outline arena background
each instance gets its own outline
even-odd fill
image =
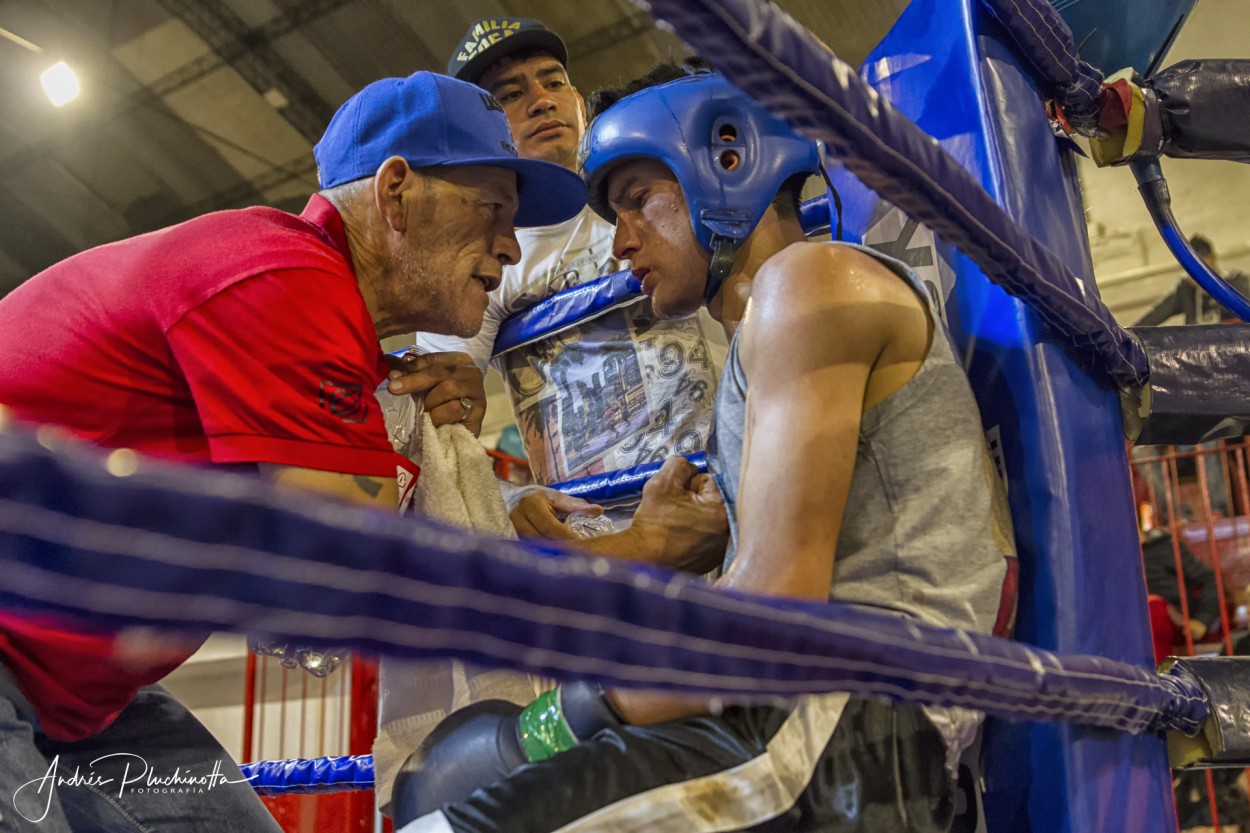
[[[627,0],[549,0],[414,2],[403,0],[0,0],[0,26],[42,49],[41,54],[0,39],[0,294],[49,264],[88,247],[220,209],[265,203],[297,212],[316,183],[310,149],[337,106],[352,92],[375,78],[443,67],[449,51],[472,19],[493,14],[536,16],[563,35],[570,46],[570,74],[584,93],[637,75],[658,59],[683,54],[680,45]],[[1081,165],[1096,275],[1105,299],[1122,323],[1131,323],[1178,280],[1179,271],[1159,241],[1127,171]],[[1250,231],[1244,219],[1250,200],[1250,167],[1233,163],[1167,163],[1176,210],[1187,230],[1206,234],[1215,244],[1225,269],[1250,270]],[[199,713],[237,755],[242,693],[238,669],[243,647],[233,640],[216,640],[169,680],[171,688]],[[859,63],[907,4],[900,0],[791,0],[780,2],[848,61]],[[1249,57],[1250,7],[1242,0],[1202,0],[1163,65],[1189,57]],[[80,98],[61,108],[52,108],[39,87],[38,74],[57,59],[74,66],[84,87]],[[482,439],[490,446],[511,417],[496,376],[491,378],[492,403]],[[299,731],[272,718],[266,732]]]

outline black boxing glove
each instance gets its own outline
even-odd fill
[[[475,790],[504,778],[527,761],[518,736],[517,726],[522,707],[504,700],[487,700],[475,703],[454,712],[439,723],[401,767],[394,782],[391,804],[393,818],[397,828],[448,803],[464,799]]]
[[[541,695],[524,708],[502,700],[481,701],[455,712],[443,720],[399,770],[392,793],[392,814],[397,828],[448,803],[464,799],[475,790],[502,779],[527,762],[546,760],[605,729],[618,728],[625,722],[606,700],[601,685],[575,681]]]

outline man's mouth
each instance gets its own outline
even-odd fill
[[[491,292],[499,286],[501,282],[501,278],[487,275],[476,274],[472,276],[474,280],[480,284],[487,293]]]
[[[529,138],[536,138],[549,135],[552,135],[562,129],[566,129],[567,125],[561,121],[550,120],[541,123],[529,134]]]
[[[631,270],[634,277],[641,282],[641,288],[643,293],[649,295],[653,292],[655,285],[657,279],[653,277],[655,273],[650,268],[644,267],[636,267]]]

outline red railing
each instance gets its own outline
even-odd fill
[[[1175,587],[1153,587],[1151,624],[1156,645],[1156,656],[1246,653],[1250,646],[1246,609],[1250,587],[1250,487],[1248,483],[1246,440],[1209,442],[1195,447],[1159,446],[1132,450],[1133,483],[1144,540],[1157,528],[1169,532],[1175,575]],[[1244,786],[1250,773],[1237,770],[1206,771],[1173,773],[1180,829],[1199,827],[1222,833],[1250,833],[1250,799]],[[1195,601],[1191,596],[1192,577],[1186,577],[1184,549],[1211,569],[1210,585],[1203,592],[1215,594],[1218,619],[1193,626]],[[1195,631],[1206,631],[1195,641]]]
[[[246,760],[275,760],[370,754],[377,729],[378,686],[377,663],[355,656],[326,678],[316,679],[302,669],[283,668],[274,658],[248,654],[245,671],[243,755]],[[367,833],[375,827],[374,796],[372,790],[322,795],[296,795],[262,798],[286,833]]]

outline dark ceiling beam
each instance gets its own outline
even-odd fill
[[[274,167],[258,176],[216,193],[166,218],[166,222],[174,222],[211,211],[227,209],[254,202],[256,192],[261,193],[301,177],[310,176],[315,172],[315,163],[311,157],[305,161]],[[591,56],[604,49],[649,32],[654,28],[654,20],[645,12],[636,12],[567,43],[571,60],[583,56]]]
[[[287,101],[287,105],[276,110],[310,143],[315,143],[320,137],[334,112],[334,107],[327,101],[283,58],[273,49],[270,38],[259,37],[235,12],[219,0],[156,0],[160,5],[183,22],[260,94],[276,89]],[[292,6],[288,12],[298,12],[298,6]]]
[[[139,107],[161,103],[165,96],[186,87],[259,46],[265,46],[323,16],[357,0],[306,0],[250,31],[246,39],[233,41],[223,53],[213,52],[180,67],[122,97],[111,107],[99,108],[64,125],[53,134],[34,137],[20,151],[0,157],[0,176],[34,163],[57,148],[60,144],[91,135],[90,128],[106,123]]]
[[[78,248],[53,225],[20,201],[0,189],[0,217],[4,218],[0,225],[0,248],[9,260],[21,265],[25,273],[15,276],[17,281],[0,287],[0,295],[6,293],[19,283],[50,265],[78,252]]]
[[[256,196],[300,178],[315,179],[316,164],[310,153],[308,158],[273,168],[253,178],[245,180],[177,210],[162,219],[161,225],[170,224],[211,212],[255,204],[259,201]]]
[[[634,11],[622,19],[592,31],[585,35],[567,43],[570,61],[583,57],[593,56],[604,50],[651,31],[655,28],[655,21],[647,11]]]

